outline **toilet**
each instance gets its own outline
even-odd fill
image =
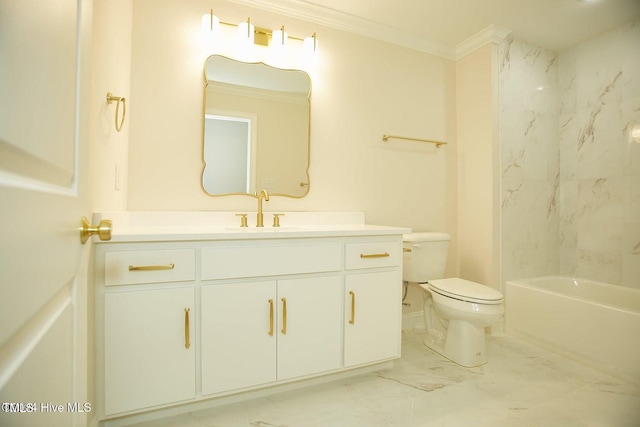
[[[455,363],[467,367],[479,366],[487,362],[485,335],[485,327],[492,325],[499,321],[504,313],[503,295],[495,289],[478,283],[458,278],[444,278],[450,236],[444,233],[424,232],[404,235],[403,251],[404,255],[403,266],[403,280],[407,282],[418,283],[423,290],[424,300],[424,315],[426,330],[425,345]]]

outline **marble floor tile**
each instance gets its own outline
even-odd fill
[[[139,424],[138,427],[391,427],[536,427],[607,426],[614,427],[640,427],[640,386],[631,384],[509,336],[488,337],[489,362],[481,367],[471,368],[460,367],[424,346],[421,333],[406,332],[403,336],[402,357],[392,368],[216,408]]]

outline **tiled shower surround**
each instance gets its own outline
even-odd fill
[[[576,276],[618,285],[640,288],[640,144],[632,141],[630,135],[634,126],[640,126],[640,21],[635,21],[563,52],[556,53],[509,38],[500,47],[500,93],[502,205],[502,280],[557,274]]]

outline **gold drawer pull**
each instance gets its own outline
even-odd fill
[[[268,334],[269,336],[273,336],[274,330],[274,308],[273,299],[269,299],[268,302],[270,306],[270,318],[269,323],[270,321],[270,326]]]
[[[174,269],[175,266],[172,262],[171,264],[165,265],[153,265],[137,266],[129,265],[128,269],[130,270],[128,271],[149,271],[166,270],[170,270]]]
[[[189,319],[189,315],[190,309],[189,308],[185,308],[185,348],[188,349],[190,348],[190,332]]]
[[[348,292],[351,296],[351,317],[349,321],[350,324],[355,324],[355,293],[352,291]]]
[[[283,328],[281,331],[282,334],[286,334],[287,324],[287,307],[286,298],[282,298],[281,300],[283,304]]]
[[[364,259],[367,258],[380,258],[389,257],[390,255],[389,253],[385,252],[386,253],[368,254],[360,254],[360,257]]]

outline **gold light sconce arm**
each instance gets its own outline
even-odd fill
[[[120,97],[114,96],[111,92],[107,92],[107,102],[109,105],[116,101],[115,124],[115,128],[119,133],[122,129],[126,114],[126,101],[124,97]],[[120,121],[118,120],[119,114],[120,104],[122,104],[122,115]]]

